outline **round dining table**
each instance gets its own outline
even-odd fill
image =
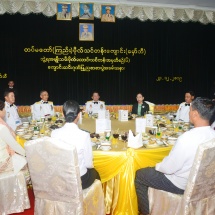
[[[131,148],[124,148],[124,143],[118,139],[118,143],[113,145],[112,146],[111,150],[103,151],[97,147],[92,147],[94,148],[93,152],[94,160],[93,160],[95,169],[99,172],[103,186],[104,194],[105,196],[106,214],[121,215],[138,215],[138,207],[134,181],[135,179],[135,174],[138,169],[148,167],[153,167],[157,163],[162,161],[164,157],[168,155],[172,147],[173,146],[164,146],[164,145],[153,148],[149,148],[143,147],[137,149]],[[120,121],[111,117],[111,130],[122,130],[126,131],[130,130],[135,133],[135,120]],[[96,120],[91,118],[83,118],[82,123],[78,127],[91,133],[96,132]]]

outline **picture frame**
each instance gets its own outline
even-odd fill
[[[94,3],[79,3],[79,19],[82,20],[94,20]]]
[[[92,23],[79,23],[79,41],[94,41],[94,24]]]
[[[63,20],[67,21],[68,20],[72,20],[72,4],[70,3],[57,3],[57,14],[56,16],[57,20]]]
[[[115,22],[115,5],[101,5],[101,22]]]

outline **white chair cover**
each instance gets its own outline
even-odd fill
[[[91,187],[86,190],[86,197],[84,194],[85,202],[85,207],[83,201],[83,194],[81,185],[80,174],[76,149],[72,144],[63,143],[56,139],[49,137],[46,137],[26,142],[25,146],[28,163],[35,197],[35,215],[58,215],[65,214],[69,215],[90,214],[83,211],[88,211],[91,207],[93,210],[93,214],[105,214],[103,213],[96,213],[95,211],[104,207],[104,198],[100,181],[94,183]],[[99,206],[98,202],[103,204]]]
[[[179,195],[151,188],[149,188],[149,193],[150,215],[186,215],[190,214],[201,215],[215,215],[215,158],[215,139],[213,139],[200,145],[199,146],[195,158],[194,163],[191,169],[184,195]]]
[[[3,215],[7,215],[7,214],[23,212],[26,209],[30,208],[30,203],[25,179],[24,174],[23,172],[19,172],[15,175],[13,171],[9,172],[5,172],[0,174],[0,214]]]

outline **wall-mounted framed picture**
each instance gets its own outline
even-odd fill
[[[79,40],[82,41],[94,41],[94,24],[92,23],[79,23]]]
[[[101,22],[115,22],[115,5],[101,5]]]
[[[92,3],[79,3],[79,19],[88,20],[93,20],[94,18],[94,8],[93,10],[94,4]]]
[[[71,20],[72,18],[72,4],[70,3],[57,3],[57,20]]]

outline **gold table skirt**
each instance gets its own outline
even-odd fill
[[[161,162],[163,158],[169,154],[171,147],[161,147],[163,148],[149,149],[136,149],[129,148],[125,151],[93,151],[94,159],[94,163],[95,169],[99,172],[103,185],[104,183],[105,199],[106,209],[106,213],[110,214],[119,215],[138,215],[138,210],[137,199],[134,182],[135,176],[136,171],[141,168],[148,167],[153,167],[156,163]]]
[[[164,104],[160,104],[162,105],[155,105],[154,108],[154,112],[169,112],[173,111],[173,112],[177,111],[177,110],[179,106],[178,104],[168,104],[170,105]],[[126,110],[131,111],[132,109],[132,105],[106,105],[106,109],[110,111],[111,112],[117,112],[119,110]],[[18,106],[18,113],[22,116],[27,116],[31,115],[31,107],[29,106]],[[62,105],[56,106],[55,104],[54,108],[55,112],[62,112]],[[83,106],[84,108],[86,107],[84,106]]]

